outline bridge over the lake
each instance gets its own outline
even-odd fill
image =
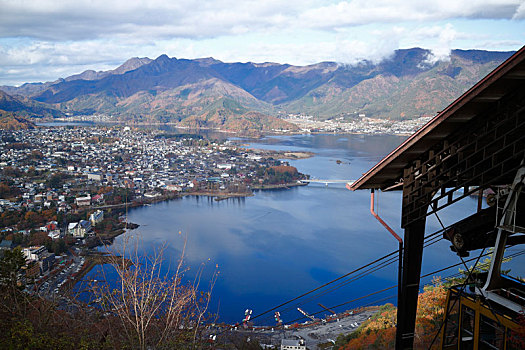
[[[355,180],[351,180],[333,179],[303,179],[305,180],[300,180],[301,182],[306,183],[323,183],[327,186],[331,183],[342,183],[351,185]]]

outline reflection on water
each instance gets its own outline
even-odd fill
[[[164,242],[167,246],[167,256],[172,267],[181,255],[185,235],[187,235],[186,262],[189,267],[188,278],[195,277],[195,271],[204,263],[204,281],[210,275],[218,263],[220,273],[213,295],[213,311],[219,310],[220,319],[227,322],[239,322],[246,308],[253,309],[256,314],[365,264],[396,249],[398,244],[369,213],[370,194],[366,191],[349,192],[342,184],[311,184],[305,187],[271,191],[256,191],[254,197],[216,201],[207,197],[188,196],[181,199],[130,210],[129,220],[142,226],[131,234],[141,234],[143,252],[150,252]],[[240,139],[236,142],[256,148],[315,152],[315,157],[290,161],[299,171],[321,179],[356,179],[401,142],[403,138],[392,136],[336,135],[294,135],[269,137],[257,141]],[[310,301],[300,307],[309,312],[320,311],[319,302],[329,307],[395,284],[397,276],[397,264],[393,265]],[[400,192],[378,194],[378,211],[382,218],[400,233]],[[447,244],[442,241],[425,250],[423,274],[459,261],[449,250]],[[443,213],[440,218],[447,225],[467,210],[462,208]],[[288,322],[300,316],[294,308],[282,308],[281,314],[284,321]],[[437,220],[430,218],[427,232],[440,228]],[[343,310],[375,301],[369,298],[346,306]],[[272,324],[271,314],[269,319],[260,318],[258,324]],[[377,299],[388,297],[386,293],[376,296]],[[396,302],[392,297],[386,301]]]

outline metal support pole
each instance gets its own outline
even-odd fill
[[[519,196],[525,184],[525,166],[522,165],[517,172],[504,206],[502,217],[500,220],[498,228],[498,232],[490,266],[485,284],[482,290],[485,291],[489,291],[493,289],[497,289],[502,280],[501,273],[501,265],[503,260],[507,238],[509,233],[514,233],[515,229],[515,219],[517,212],[516,206],[517,206]]]
[[[403,268],[403,241],[399,235],[395,233],[395,231],[383,221],[375,211],[375,205],[374,188],[371,191],[371,203],[370,210],[373,216],[392,234],[399,244],[399,249],[398,272],[398,296],[397,300],[398,308],[398,318],[397,322],[399,326],[399,311],[402,307],[403,300],[402,295],[402,290],[403,282],[402,284]],[[400,335],[396,332],[396,338]],[[396,343],[397,345],[397,338]]]
[[[418,301],[419,286],[422,260],[425,225],[425,217],[413,222],[405,228],[402,280],[402,292],[401,305],[398,306],[398,318],[396,334],[396,350],[404,349],[412,349],[414,339],[415,323]]]
[[[399,252],[398,273],[398,291],[397,304],[398,308],[397,317],[397,327],[399,327],[400,318],[399,317],[400,315],[399,310],[403,308],[403,297],[402,299],[403,291],[402,275],[403,273],[403,241],[399,242]],[[396,344],[398,343],[398,338],[397,340],[398,335],[400,338],[400,332],[396,332]],[[400,339],[399,339],[400,342],[402,340]]]

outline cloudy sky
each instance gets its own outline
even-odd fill
[[[273,62],[303,65],[324,61],[334,61],[351,64],[363,59],[378,61],[387,57],[397,48],[423,47],[432,50],[435,59],[446,59],[452,48],[515,51],[525,44],[525,0],[270,0],[144,0],[0,0],[0,85],[18,85],[25,82],[51,81],[90,69],[99,70],[113,69],[131,57],[145,57],[155,58],[164,53],[171,57],[184,58],[213,57],[226,62]]]

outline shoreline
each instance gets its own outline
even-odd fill
[[[256,151],[260,154],[265,155],[263,156],[281,159],[298,160],[311,158],[315,156],[315,152],[305,151],[277,151],[248,147],[248,144],[242,144],[239,146],[244,147],[248,150],[252,151]]]
[[[89,249],[86,253],[82,255],[85,259],[85,263],[78,272],[73,275],[64,285],[64,286],[60,288],[64,291],[71,290],[79,283],[83,282],[83,278],[93,270],[96,266],[100,265],[104,265],[113,262],[115,257],[120,257],[118,256],[113,256],[109,253],[101,252],[97,250],[93,249]],[[132,261],[125,257],[125,263],[129,265]]]
[[[240,131],[210,127],[201,127],[197,128],[185,126],[180,126],[173,122],[163,123],[148,123],[140,122],[128,123],[121,121],[102,121],[80,120],[66,120],[69,118],[57,118],[47,120],[41,119],[39,123],[35,123],[36,127],[44,126],[38,124],[51,123],[90,123],[94,125],[101,125],[108,124],[135,127],[136,126],[146,127],[149,126],[170,126],[179,129],[194,131],[198,132],[202,130],[217,132],[226,134],[230,134],[234,137],[243,137],[251,139],[259,139],[266,136],[302,135],[320,135],[324,134],[331,135],[374,135],[405,136],[411,136],[414,132],[399,133],[377,132],[362,132],[340,131],[318,130],[320,131],[306,131],[302,130],[294,131],[277,131],[279,130],[263,131],[258,130],[246,131],[240,130]]]
[[[220,201],[225,199],[234,198],[238,198],[251,197],[255,196],[253,190],[264,190],[285,189],[293,187],[302,186],[307,186],[309,183],[295,182],[293,183],[278,184],[260,185],[252,185],[250,188],[252,191],[248,192],[242,192],[238,193],[234,192],[229,193],[223,192],[203,191],[187,192],[181,193],[181,197],[190,196],[200,196],[215,197],[215,200]]]
[[[241,198],[250,197],[254,196],[253,192],[245,192],[237,193],[233,192],[231,193],[227,193],[208,191],[197,191],[195,192],[186,192],[182,194],[181,193],[181,197],[190,196],[200,196],[215,197],[215,201],[219,201],[231,198]]]
[[[127,208],[136,208],[181,198],[188,196],[195,196],[210,197],[219,202],[228,199],[252,197],[255,196],[253,190],[261,191],[268,190],[273,190],[288,189],[292,187],[307,186],[309,183],[296,183],[292,183],[268,185],[253,185],[250,192],[232,193],[205,191],[184,192],[169,196],[162,196],[151,200],[138,202],[124,203],[105,206],[82,208],[88,210],[110,208],[120,209]],[[129,230],[133,230],[141,226],[139,224],[131,223],[126,221],[125,227],[116,229],[116,230],[106,234],[97,234],[95,237],[99,238],[101,244],[88,249],[86,256],[86,258],[90,256],[98,256],[106,254],[98,251],[97,247],[102,246],[108,242],[111,242],[115,239]],[[100,261],[88,267],[86,263],[85,271],[81,270],[83,276],[90,272],[96,265],[100,264]]]
[[[257,190],[266,190],[283,189],[287,189],[292,187],[307,186],[308,184],[309,183],[297,182],[295,183],[276,184],[262,185],[256,185],[252,186],[252,189]]]

